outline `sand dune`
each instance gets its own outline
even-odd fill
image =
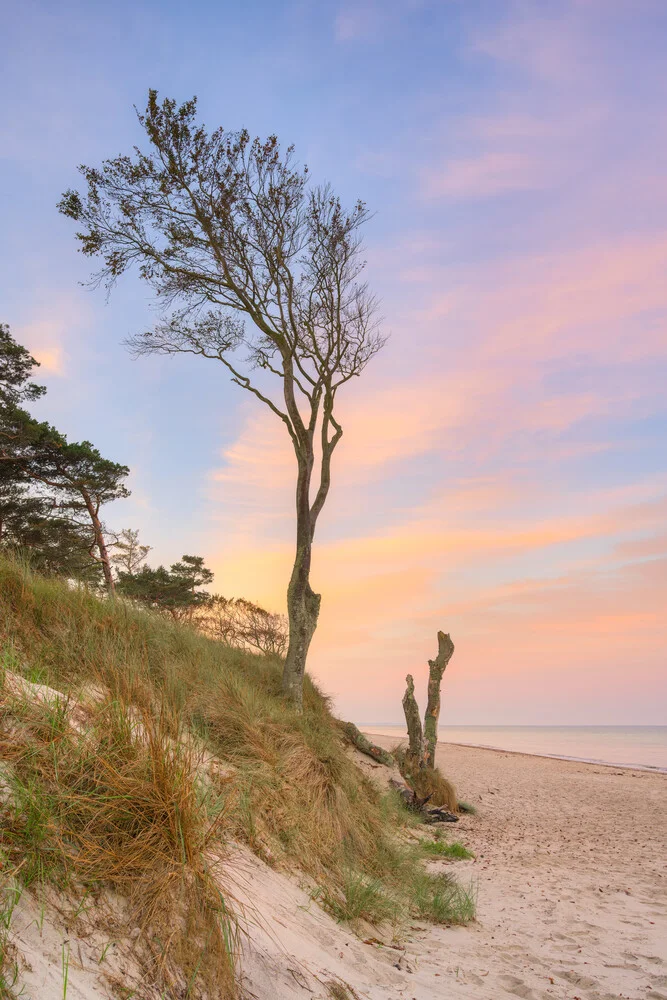
[[[478,921],[469,927],[431,927],[417,921],[403,929],[400,949],[367,942],[331,919],[289,875],[271,870],[243,847],[233,851],[226,864],[226,877],[247,918],[242,961],[245,996],[257,1000],[330,1000],[332,983],[345,984],[364,1000],[486,1000],[520,998],[539,1000],[667,1000],[667,775],[585,764],[444,744],[439,749],[440,764],[457,785],[460,795],[478,807],[477,816],[465,816],[449,833],[476,851],[476,861],[434,863],[452,866],[461,880],[475,882],[478,895]],[[62,996],[62,956],[65,939],[72,956],[69,995],[87,1000],[110,994],[103,975],[104,969],[132,978],[132,957],[120,948],[99,965],[103,940],[94,935],[75,942],[64,927],[39,914],[24,896],[13,921],[14,943],[20,954],[25,996],[47,1000]],[[149,990],[138,995],[158,996]]]

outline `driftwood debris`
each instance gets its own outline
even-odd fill
[[[394,778],[390,778],[389,783],[398,793],[410,810],[420,815],[426,823],[447,822],[458,822],[458,817],[444,808],[428,806],[432,795],[421,797],[407,784]],[[356,748],[380,764],[392,767],[396,765],[394,757],[382,748],[374,744],[363,735],[353,723],[347,722],[340,725],[347,738]]]
[[[365,736],[360,731],[352,722],[342,723],[342,728],[345,734],[352,744],[363,753],[370,757],[379,763],[388,766],[395,766],[396,762],[392,756],[384,749],[374,744]]]

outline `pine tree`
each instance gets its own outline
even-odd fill
[[[203,557],[184,555],[180,562],[172,564],[169,570],[161,565],[155,568],[145,566],[135,573],[123,572],[119,573],[117,585],[118,592],[124,596],[137,601],[155,610],[167,612],[176,619],[191,618],[194,611],[207,605],[211,599],[210,593],[198,589],[213,581],[213,574],[204,564]]]

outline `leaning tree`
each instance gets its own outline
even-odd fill
[[[101,168],[80,167],[88,188],[85,194],[67,191],[58,208],[80,225],[78,235],[83,253],[102,260],[94,281],[109,285],[135,264],[141,277],[151,285],[164,312],[153,329],[131,339],[136,355],[191,353],[222,362],[234,383],[253,394],[286,426],[296,459],[296,554],[287,593],[289,641],[284,670],[284,691],[300,707],[307,654],[317,623],[321,600],[310,585],[311,553],[316,525],[330,490],[332,455],[344,432],[335,412],[338,390],[362,371],[384,342],[377,327],[375,301],[361,277],[364,264],[360,231],[369,214],[361,201],[347,211],[329,187],[309,187],[307,171],[294,165],[292,146],[283,153],[276,137],[252,140],[247,132],[228,133],[221,128],[209,133],[196,119],[196,98],[179,106],[171,99],[159,103],[156,91],[150,90],[146,113],[137,115],[150,143],[150,149],[104,161]]]

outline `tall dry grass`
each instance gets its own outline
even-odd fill
[[[219,843],[225,818],[224,811],[210,819],[200,781],[200,762],[189,741],[179,739],[178,722],[161,707],[156,711],[137,710],[130,702],[110,693],[89,708],[85,729],[72,725],[69,699],[49,696],[42,701],[12,693],[4,684],[0,706],[2,726],[0,746],[8,790],[1,809],[0,849],[24,887],[43,884],[55,886],[72,902],[71,913],[82,896],[94,901],[106,889],[121,895],[128,928],[138,927],[138,957],[148,980],[179,997],[184,987],[214,991],[215,997],[233,997],[237,926],[220,889],[221,880],[212,860],[212,846]]]
[[[243,840],[272,865],[301,869],[340,919],[352,919],[361,899],[364,917],[379,920],[429,911],[428,898],[436,904],[443,891],[396,837],[396,830],[410,821],[396,795],[382,796],[346,756],[339,728],[321,691],[306,677],[303,714],[298,715],[281,696],[281,660],[240,651],[121,600],[101,600],[82,589],[32,575],[26,567],[0,559],[0,633],[5,664],[29,680],[55,688],[63,697],[46,705],[4,699],[2,751],[14,773],[13,810],[2,838],[9,854],[33,843],[24,875],[87,888],[107,884],[124,894],[140,925],[147,974],[174,983],[180,970],[206,984],[215,971],[206,956],[223,956],[224,974],[216,996],[233,995],[234,922],[219,894],[220,875],[210,860],[229,837]],[[206,754],[216,762],[212,769],[202,765]]]
[[[441,806],[452,812],[458,811],[459,805],[455,788],[452,784],[442,773],[438,767],[432,768],[415,768],[410,764],[405,747],[399,747],[393,752],[403,776],[419,798],[428,798],[430,806]]]
[[[233,832],[274,863],[293,862],[314,877],[355,866],[383,868],[382,854],[389,850],[388,811],[399,822],[400,806],[381,802],[379,793],[366,781],[346,755],[326,699],[306,677],[303,715],[298,715],[281,697],[281,661],[238,651],[184,627],[120,602],[101,601],[83,590],[73,590],[56,581],[33,577],[13,564],[0,563],[0,625],[13,661],[30,680],[68,691],[79,701],[90,683],[147,713],[159,701],[168,718],[199,737],[218,758],[233,768],[236,808],[230,821]]]

